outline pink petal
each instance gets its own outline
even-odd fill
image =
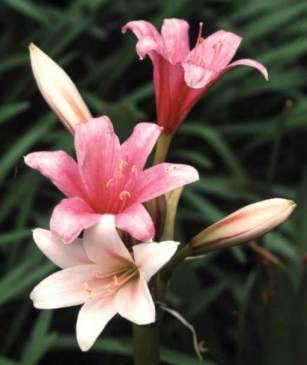
[[[184,78],[187,85],[191,88],[197,89],[202,88],[209,84],[216,74],[217,73],[213,70],[208,68],[202,67],[192,63],[183,63],[182,65],[184,69]]]
[[[97,268],[92,264],[90,265],[83,265],[67,268],[57,272],[49,276],[38,284],[33,290],[30,295],[32,301],[34,306],[39,309],[52,309],[73,306],[82,304],[88,299],[89,295],[88,291],[86,291],[85,283],[89,280]]]
[[[162,54],[164,53],[164,49],[162,40],[160,35],[156,28],[152,24],[148,22],[143,20],[133,21],[129,22],[122,27],[122,32],[124,33],[128,30],[132,31],[138,39],[136,47],[137,53],[142,60],[150,51],[154,50]]]
[[[109,118],[103,117],[93,119],[86,123],[79,125],[76,130],[75,139],[75,146],[80,173],[83,183],[86,188],[91,201],[91,205],[99,210],[105,198],[104,194],[107,188],[108,183],[113,176],[115,171],[118,169],[121,161],[121,155],[120,144],[118,138],[114,132],[112,123]]]
[[[155,233],[155,229],[151,218],[149,214],[145,208],[140,204],[134,204],[128,208],[123,212],[116,215],[116,226],[120,229],[129,233],[133,237],[141,241],[146,241],[152,238]]]
[[[83,200],[77,197],[74,198],[64,199],[54,208],[50,222],[50,227],[51,231],[63,239],[64,243],[68,244],[76,239],[83,229],[86,229],[92,226],[98,222],[101,216],[100,214],[96,214],[88,204]]]
[[[162,128],[153,123],[138,123],[134,129],[131,135],[122,145],[122,156],[126,159],[129,164],[134,165],[139,169],[137,170],[142,170],[157,140],[160,135]]]
[[[136,51],[140,59],[142,60],[148,55],[152,56],[152,52],[154,51],[158,53],[163,53],[160,46],[159,45],[151,36],[143,36],[136,44]]]
[[[137,202],[144,202],[152,199],[162,195],[167,192],[175,189],[198,180],[199,176],[197,170],[191,166],[180,164],[162,163],[152,167],[144,171],[140,177],[140,181],[138,185],[135,194]]]
[[[145,36],[150,36],[154,38],[154,39],[158,39],[160,36],[159,32],[157,30],[154,25],[147,21],[143,20],[138,20],[136,21],[131,21],[125,24],[122,28],[122,32],[124,33],[128,30],[132,31],[138,39],[140,39]]]
[[[172,64],[161,56],[158,55],[153,58],[154,72],[154,80],[156,104],[158,119],[158,124],[162,126],[164,134],[170,133],[174,133],[183,117],[182,113],[180,111],[180,105],[184,100],[189,89],[184,80],[184,71],[181,64]]]
[[[152,297],[149,290],[146,282],[140,273],[140,276],[136,279],[132,279],[121,288],[117,293],[115,299],[116,307],[119,314],[130,321],[135,323],[139,325],[143,325],[153,323],[155,320],[155,308]]]
[[[207,68],[218,70],[222,69],[227,66],[232,59],[236,53],[239,46],[242,41],[241,37],[233,33],[221,30],[214,33],[203,40],[197,47],[199,47],[200,56],[202,57],[204,64]]]
[[[269,79],[268,72],[264,65],[254,60],[248,59],[241,59],[236,61],[235,61],[228,65],[226,68],[227,71],[233,68],[234,67],[244,65],[242,66],[247,66],[252,67],[258,70],[264,77],[267,81]]]
[[[115,227],[115,218],[113,215],[105,214],[100,219],[99,223],[85,231],[84,236],[84,248],[89,258],[94,262],[101,265],[103,270],[111,272],[117,267],[129,262],[133,262],[132,257],[122,241]]]
[[[154,242],[137,244],[132,247],[134,255],[135,263],[144,276],[145,280],[148,282],[151,278],[154,275],[166,264],[175,253],[177,249],[179,243],[172,241],[166,241],[158,243]]]
[[[78,343],[82,351],[88,351],[92,346],[107,324],[116,314],[116,308],[113,301],[113,297],[111,296],[106,299],[98,299],[92,300],[83,305],[78,315],[76,330]]]
[[[82,191],[83,191],[78,169],[76,162],[69,155],[62,151],[58,151],[54,152],[36,152],[28,154],[25,158],[25,163],[32,168],[37,170],[52,181],[54,185],[68,197],[79,196],[83,194]]]
[[[38,229],[33,230],[33,238],[38,247],[44,254],[44,255],[58,266],[62,268],[91,263],[86,254],[83,247],[82,241],[78,239],[71,245],[65,245],[61,239],[53,234],[47,230],[36,228]]]
[[[162,26],[161,33],[163,41],[165,46],[167,57],[170,62],[174,64],[179,62],[183,62],[189,52],[189,24],[184,20],[172,18],[173,19],[165,19]]]

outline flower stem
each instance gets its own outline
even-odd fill
[[[161,134],[158,140],[155,153],[154,161],[154,165],[158,164],[165,161],[173,136],[173,134]]]
[[[134,353],[135,365],[159,365],[159,328],[158,321],[154,323],[149,325],[139,325],[133,324]]]

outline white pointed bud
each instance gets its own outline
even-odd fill
[[[207,251],[226,247],[252,240],[263,235],[285,221],[293,211],[296,205],[293,201],[279,198],[274,198],[248,205],[238,210],[200,232],[200,233],[191,240],[190,245],[198,251]]]
[[[33,73],[39,89],[45,100],[70,132],[74,132],[76,126],[80,123],[90,120],[92,116],[78,90],[75,85],[65,71],[40,49],[32,43],[29,45],[31,65]]]

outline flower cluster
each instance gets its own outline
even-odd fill
[[[232,60],[242,39],[235,34],[221,30],[206,38],[201,37],[202,27],[194,48],[190,51],[187,21],[178,19],[165,19],[160,35],[153,25],[143,20],[129,22],[123,27],[123,31],[131,30],[138,38],[136,49],[141,60],[147,55],[152,59],[158,123],[140,123],[136,125],[130,137],[121,144],[113,129],[112,121],[106,116],[93,118],[86,104],[69,76],[51,59],[35,45],[30,45],[31,66],[38,86],[46,101],[69,131],[74,135],[76,159],[61,151],[32,152],[25,157],[25,163],[49,179],[65,196],[53,210],[50,221],[50,231],[38,228],[33,231],[33,238],[39,249],[61,269],[38,284],[30,295],[36,308],[45,309],[82,305],[77,322],[77,339],[81,349],[86,351],[91,347],[110,319],[117,314],[139,325],[153,323],[156,318],[156,310],[150,287],[156,274],[184,258],[204,253],[209,250],[226,247],[253,239],[276,227],[290,215],[296,205],[292,201],[276,198],[252,204],[241,209],[197,234],[183,249],[179,249],[171,234],[160,241],[160,227],[154,218],[158,207],[167,221],[162,223],[173,227],[179,194],[167,208],[160,201],[167,194],[199,179],[197,169],[187,165],[162,162],[146,168],[148,159],[158,140],[163,141],[163,136],[174,134],[191,109],[204,93],[225,73],[236,66],[244,65],[256,68],[268,80],[268,75],[264,66],[251,59]]]

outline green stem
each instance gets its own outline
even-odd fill
[[[158,164],[165,161],[173,136],[173,134],[161,134],[158,140],[155,153],[154,161],[154,165]]]
[[[187,257],[191,255],[192,250],[190,245],[187,244],[173,256],[173,257],[164,267],[161,271],[160,274],[160,280],[167,285],[168,282],[170,278],[175,267],[180,263]]]
[[[133,324],[134,353],[135,365],[159,365],[159,328],[158,321],[154,323],[149,325],[139,325]]]

